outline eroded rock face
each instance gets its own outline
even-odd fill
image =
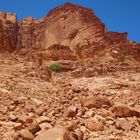
[[[36,56],[43,57],[43,59],[60,60],[64,59],[65,60],[70,60],[90,58],[96,58],[95,54],[107,57],[108,53],[100,53],[105,51],[105,49],[114,46],[121,55],[114,56],[117,58],[119,56],[121,60],[125,57],[127,53],[133,55],[135,55],[135,59],[139,59],[140,49],[140,45],[136,43],[127,40],[127,33],[120,33],[107,31],[106,27],[101,21],[101,20],[97,18],[92,10],[81,6],[77,6],[69,3],[67,3],[54,9],[49,12],[47,16],[40,19],[35,19],[31,17],[27,17],[17,23],[15,14],[7,14],[0,11],[0,49],[9,51],[16,50],[22,54],[27,54],[27,53],[31,56]],[[119,45],[119,48],[115,47]]]
[[[31,18],[33,17],[28,17],[19,22],[19,34],[20,38],[19,39],[20,44],[17,48],[21,48],[42,50],[50,48],[52,46],[54,46],[54,51],[56,52],[55,48],[56,44],[58,46],[67,46],[75,54],[81,57],[81,55],[85,55],[84,57],[86,57],[92,54],[92,50],[94,48],[99,46],[104,42],[106,42],[106,33],[105,35],[106,30],[104,25],[94,14],[91,9],[87,9],[82,7],[73,5],[69,3],[67,3],[64,5],[56,8],[48,13],[48,16],[38,20]],[[72,53],[68,51],[64,54],[68,55]],[[84,54],[82,54],[82,50],[86,50],[87,49]],[[72,55],[69,59],[73,59]],[[45,54],[47,54],[48,55],[46,51]],[[62,59],[64,58],[60,58],[58,59]],[[91,48],[92,45],[92,49]]]
[[[47,44],[45,45],[48,46],[52,45],[52,43],[63,44],[61,45],[71,46],[69,47],[73,50],[76,47],[84,46],[88,46],[88,45],[93,43],[94,42],[101,42],[104,40],[105,36],[105,27],[103,23],[95,16],[91,9],[87,9],[82,7],[73,5],[68,3],[66,3],[66,4],[57,8],[56,8],[50,12],[49,11],[47,22],[46,39]],[[55,42],[52,42],[52,40],[55,40]],[[61,36],[60,34],[61,32]]]
[[[17,44],[18,28],[16,19],[16,15],[15,14],[7,13],[7,14],[3,12],[0,12],[0,51],[6,51],[10,52],[14,50],[15,49]]]
[[[31,54],[29,57],[30,60],[33,60],[38,57],[39,58],[50,60],[55,60],[53,61],[60,60],[75,60],[77,59],[76,55],[73,54],[73,53],[68,46],[61,45],[57,44],[53,44],[55,45],[50,46],[45,50],[38,51]]]

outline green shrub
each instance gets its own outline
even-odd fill
[[[98,65],[101,64],[101,60],[99,59],[98,59],[94,62]]]
[[[123,61],[124,66],[125,65],[129,65],[129,60],[125,58]]]
[[[57,72],[61,70],[61,66],[58,64],[55,63],[50,65],[50,70]]]
[[[86,97],[84,96],[80,96],[79,99],[80,103],[83,103],[85,101]]]

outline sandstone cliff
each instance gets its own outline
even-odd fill
[[[102,54],[106,57],[114,56],[112,48],[115,48],[116,54],[121,52],[120,59],[124,59],[128,55],[133,55],[135,59],[139,60],[140,48],[140,44],[132,42],[127,39],[127,33],[108,32],[101,20],[97,18],[91,9],[84,8],[80,6],[78,6],[68,3],[65,4],[56,8],[49,12],[47,16],[40,19],[35,19],[31,17],[28,17],[18,22],[17,22],[15,14],[7,14],[0,11],[0,49],[10,51],[15,50],[26,54],[30,53],[30,56],[35,55],[39,57],[43,55],[43,59],[50,59],[55,58],[55,60],[63,59],[74,60],[72,59],[94,58],[98,55],[102,55]],[[59,52],[65,52],[66,56],[62,57],[62,53]],[[50,53],[50,47],[52,52],[55,51],[55,53]],[[54,47],[54,51],[52,46],[61,46],[59,47]],[[116,55],[117,60],[118,59],[119,55]],[[109,48],[108,52],[105,48]],[[54,57],[51,55],[55,55]]]
[[[3,51],[8,50],[6,51],[11,51],[15,50],[17,45],[18,29],[18,25],[16,17],[16,15],[14,14],[7,13],[7,14],[3,12],[0,12],[0,50]]]

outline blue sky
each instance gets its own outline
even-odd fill
[[[46,15],[47,15],[48,11],[59,5],[60,5],[66,2],[70,2],[72,3],[81,5],[90,8],[92,8],[95,13],[106,25],[108,29],[108,30],[122,32],[128,32],[129,34],[129,39],[138,42],[140,42],[140,0],[0,0],[0,11],[11,12],[16,13],[18,17],[19,20],[27,16],[32,16],[35,18],[40,18]]]

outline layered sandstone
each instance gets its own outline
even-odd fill
[[[18,32],[18,28],[16,16],[15,14],[0,12],[0,51],[12,51],[16,49],[17,44],[18,40],[17,42]]]
[[[0,11],[0,49],[9,51],[16,50],[19,52],[30,53],[30,57],[35,55],[42,56],[43,54],[43,59],[65,59],[72,60],[76,58],[78,59],[89,58],[93,58],[97,55],[102,55],[102,52],[104,52],[104,56],[108,55],[109,51],[105,53],[106,48],[113,48],[117,49],[118,53],[121,53],[121,59],[124,59],[127,53],[136,54],[134,55],[138,56],[140,51],[140,45],[136,43],[128,41],[127,37],[127,33],[123,33],[113,32],[107,31],[105,26],[100,19],[95,16],[94,12],[90,9],[68,3],[63,5],[56,8],[49,12],[47,16],[40,19],[35,19],[31,17],[27,17],[21,21],[17,22],[15,14],[7,14]],[[119,48],[114,47],[119,45]],[[54,45],[54,50],[53,48]]]

